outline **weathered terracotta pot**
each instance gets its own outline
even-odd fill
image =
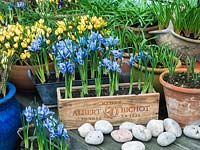
[[[161,84],[163,85],[164,92],[167,106],[168,116],[173,119],[177,121],[180,125],[182,127],[189,124],[200,121],[200,89],[195,89],[179,87],[173,85],[168,83],[165,81],[163,79],[164,76],[170,72],[166,71],[161,74],[159,79]],[[180,68],[182,69],[176,69],[176,72],[186,72],[186,69],[184,68]]]
[[[149,31],[149,34],[153,34],[157,36],[156,40],[155,38],[157,44],[161,46],[161,45],[165,45],[169,47],[172,50],[177,50],[177,55],[182,55],[181,58],[184,62],[187,56],[192,56],[196,57],[197,60],[200,61],[200,50],[199,52],[200,46],[200,40],[195,40],[181,36],[177,34],[174,32],[174,28],[172,22],[170,22],[168,28],[164,30],[161,30]]]

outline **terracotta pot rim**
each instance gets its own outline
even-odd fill
[[[171,32],[173,36],[174,36],[180,39],[188,42],[200,44],[200,40],[191,39],[186,37],[184,37],[176,33],[172,30]]]
[[[160,83],[164,86],[163,87],[168,89],[183,93],[190,94],[200,94],[200,89],[194,88],[186,88],[175,86],[163,80],[164,75],[168,74],[169,72],[170,71],[166,71],[162,73],[159,78]],[[178,72],[185,72],[188,70],[185,68],[179,68],[175,70],[176,74]],[[200,70],[195,70],[195,72],[199,72]]]
[[[162,73],[169,70],[167,69],[169,68],[154,68],[154,72],[157,73]],[[180,68],[182,65],[181,61],[179,60],[178,64],[177,64],[176,68]],[[148,71],[152,71],[152,68],[148,67],[147,68]],[[138,64],[133,65],[137,68],[138,68]],[[145,70],[145,68],[146,67],[142,66],[142,70]],[[177,58],[175,57],[175,59],[179,59]]]

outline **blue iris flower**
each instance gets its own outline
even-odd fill
[[[87,45],[87,39],[84,37],[80,37],[79,40],[79,44],[84,47],[88,46]]]
[[[41,50],[42,48],[42,44],[46,39],[41,36],[39,36],[35,39],[34,40],[31,44],[30,46],[31,46],[28,50],[32,52],[36,52]]]
[[[60,71],[63,75],[64,74],[68,71],[67,70],[66,62],[62,62],[64,63],[58,63],[57,65],[59,69],[59,73]]]
[[[74,73],[75,68],[75,64],[71,62],[62,62],[57,64],[59,68],[59,72],[63,73],[61,74],[67,74],[65,73],[73,75]]]
[[[114,39],[111,35],[110,37],[105,39],[105,41],[103,41],[103,45],[106,47],[112,47],[118,44],[119,40],[120,39],[116,38]]]
[[[97,41],[95,40],[96,41],[91,41],[89,45],[90,50],[92,51],[96,51],[97,49]]]
[[[132,55],[130,58],[129,63],[130,66],[134,66],[135,63],[137,63],[137,57]]]
[[[76,52],[76,62],[81,65],[84,65],[84,59],[86,58],[87,54],[87,49],[83,48],[84,49],[79,48],[78,52]]]
[[[97,32],[91,32],[90,38],[89,39],[93,41],[99,40],[98,39],[99,33]]]
[[[117,62],[113,62],[110,68],[110,70],[114,72],[118,72],[121,73],[121,69],[119,64]]]
[[[16,3],[16,8],[23,9],[26,7],[26,3],[22,1]]]
[[[24,116],[25,114],[26,120],[29,124],[32,120],[34,116],[34,110],[29,106],[27,108],[26,106],[24,113],[23,111]]]
[[[71,54],[74,48],[71,40],[67,39],[66,40],[62,40],[58,42],[52,47],[53,51],[53,53],[56,57],[57,60],[66,60],[66,59],[71,57]]]
[[[147,59],[151,59],[151,56],[147,54],[149,53],[142,51],[141,50],[138,54],[137,58],[138,60],[141,59],[142,61],[146,61]]]
[[[70,138],[68,134],[66,129],[64,129],[64,125],[63,124],[59,124],[56,129],[52,132],[50,134],[49,138],[52,140],[56,138],[61,139],[64,137],[64,138],[67,142]]]
[[[43,104],[43,105],[38,107],[37,110],[38,117],[40,120],[44,120],[48,118],[50,116],[54,114],[54,112],[50,111],[48,107]]]
[[[58,123],[58,121],[52,117],[48,118],[45,120],[43,125],[45,125],[43,126],[47,128],[49,132],[53,132],[54,130],[54,129]]]
[[[123,55],[123,53],[119,50],[115,50],[111,51],[114,57],[114,59],[121,59]]]
[[[71,62],[68,62],[66,63],[67,73],[73,75],[75,70],[75,64]]]

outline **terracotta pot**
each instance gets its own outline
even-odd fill
[[[166,71],[161,74],[159,79],[161,84],[163,85],[164,92],[167,106],[168,116],[173,119],[177,121],[180,125],[182,127],[183,127],[189,124],[200,121],[200,89],[196,89],[179,87],[173,85],[163,80],[163,77],[170,72]],[[186,72],[186,69],[184,68],[180,68],[182,69],[176,69],[176,71],[177,73]]]
[[[16,87],[18,91],[29,92],[34,92],[36,91],[35,87],[30,79],[28,78],[27,73],[28,69],[31,69],[33,72],[33,68],[30,66],[13,65],[12,65],[11,70],[9,77],[9,81],[13,83]]]
[[[172,50],[177,50],[177,55],[182,55],[181,58],[184,62],[187,56],[192,56],[196,57],[197,60],[200,61],[200,50],[199,52],[200,46],[200,40],[195,40],[181,36],[177,34],[174,32],[174,28],[172,22],[170,22],[168,28],[164,30],[161,30],[151,31],[148,33],[153,34],[157,36],[156,43],[161,46],[162,45],[166,45]]]
[[[30,79],[28,77],[27,72],[30,68],[31,69],[33,73],[34,71],[32,66],[26,66],[16,65],[12,65],[11,70],[9,77],[9,81],[11,82],[16,86],[17,90],[17,91],[28,92],[36,92],[36,89],[34,85]],[[54,70],[53,69],[53,63],[50,63],[49,66],[50,71]]]

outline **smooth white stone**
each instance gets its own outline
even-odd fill
[[[167,118],[168,119],[164,119],[164,125],[165,131],[170,132],[174,134],[175,134],[176,137],[180,137],[182,134],[182,130],[179,124],[174,120],[173,119]]]
[[[79,127],[78,130],[79,133],[81,137],[86,137],[87,135],[90,131],[94,131],[94,127],[89,123],[85,123]]]
[[[131,122],[125,122],[123,123],[119,126],[120,131],[122,129],[123,129],[131,131],[132,129],[136,124]]]
[[[151,131],[142,125],[137,125],[133,127],[132,130],[133,136],[137,139],[143,141],[147,141],[151,140],[152,136]]]
[[[95,130],[100,131],[104,134],[108,134],[112,132],[113,128],[112,124],[108,121],[104,120],[100,120],[96,122],[95,125]]]
[[[153,137],[157,137],[162,133],[164,132],[164,127],[163,120],[150,120],[147,125],[147,130],[148,128],[151,132]]]
[[[133,136],[131,131],[127,130],[123,130],[125,129],[121,130],[115,130],[111,132],[111,137],[116,141],[122,143],[127,142],[132,140]]]
[[[189,126],[185,126],[183,130],[184,134],[188,137],[195,139],[200,139],[200,126],[196,125],[187,125]]]
[[[103,133],[100,131],[90,131],[85,138],[85,142],[88,144],[94,145],[98,145],[102,143],[104,139]]]
[[[160,134],[157,139],[157,143],[161,146],[167,146],[173,143],[174,141],[175,143],[176,137],[173,133],[169,132],[164,132]]]
[[[145,146],[142,142],[136,141],[132,141],[130,142],[124,143],[121,148],[123,150],[145,150]]]

